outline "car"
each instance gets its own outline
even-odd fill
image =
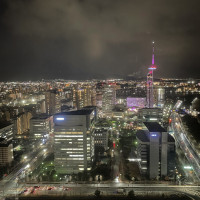
[[[35,190],[36,189],[40,188],[40,186],[34,186]]]

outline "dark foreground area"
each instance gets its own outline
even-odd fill
[[[29,197],[31,196],[24,197],[20,197],[19,200],[161,200],[159,199],[166,200],[191,200],[191,198],[185,195],[179,194],[172,194],[174,195],[161,196],[163,195],[157,196],[140,196],[130,197],[123,195],[102,196],[98,197],[94,196],[89,196],[85,197],[83,196],[65,197],[49,196],[45,196]]]

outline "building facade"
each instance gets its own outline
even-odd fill
[[[86,85],[81,86],[77,85],[77,86],[73,88],[73,104],[78,110],[86,106],[95,106],[96,104],[96,93],[93,87],[94,86]]]
[[[94,137],[95,153],[95,154],[99,152],[102,153],[108,149],[108,129],[99,128],[95,128]]]
[[[14,156],[13,158],[13,148],[12,141],[7,141],[6,139],[2,138],[0,138],[0,166],[5,166],[10,165],[13,160]]]
[[[104,112],[108,112],[112,111],[113,107],[114,108],[116,101],[116,93],[115,86],[113,85],[107,84],[109,85],[104,86],[102,100],[102,111]]]
[[[65,174],[69,174],[78,173],[85,170],[91,170],[92,163],[94,154],[94,137],[93,137],[95,117],[94,110],[91,109],[87,110],[80,110],[62,113],[57,113],[59,114],[54,115],[54,158],[55,168],[58,173]]]
[[[30,120],[32,117],[32,116],[31,112],[26,112],[22,113],[17,116],[13,119],[14,129],[14,134],[16,135],[20,135],[26,132],[30,129]]]
[[[48,115],[52,115],[60,112],[61,109],[60,98],[58,91],[54,90],[52,90],[45,93],[45,98],[46,114]]]
[[[40,138],[44,138],[49,136],[49,134],[52,130],[53,124],[53,116],[39,115],[39,116],[31,118],[30,123],[30,133],[32,137]]]
[[[138,120],[141,122],[161,122],[162,120],[162,115],[163,117],[162,110],[163,109],[157,108],[141,108],[143,109],[139,109],[138,114]]]
[[[167,132],[161,125],[156,122],[144,122],[144,124],[146,128],[145,130],[141,130],[137,132],[136,136],[138,144],[137,150],[138,160],[139,166],[142,174],[146,174],[151,179],[156,179],[164,177],[169,175],[174,169],[174,156],[171,155],[175,153],[175,142],[173,137],[167,133]]]

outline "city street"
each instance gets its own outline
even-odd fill
[[[187,137],[187,134],[183,126],[180,116],[175,112],[173,112],[171,116],[172,121],[171,124],[172,131],[173,131],[176,142],[176,144],[178,144],[185,153],[185,155],[187,159],[190,164],[190,165],[194,171],[199,181],[200,179],[200,158],[199,156],[192,145]]]
[[[200,187],[198,186],[179,186],[175,185],[159,184],[161,185],[155,184],[150,185],[146,184],[129,184],[118,182],[120,183],[113,183],[115,182],[108,184],[104,183],[90,184],[60,184],[62,183],[56,184],[37,184],[37,186],[34,185],[36,184],[29,184],[24,188],[17,188],[19,189],[18,193],[25,190],[25,192],[21,194],[26,196],[29,195],[35,195],[33,196],[42,195],[65,195],[69,196],[80,195],[94,195],[94,193],[96,189],[100,190],[102,194],[107,195],[117,194],[117,189],[121,188],[125,189],[126,193],[126,194],[131,190],[133,189],[137,196],[138,195],[144,194],[150,192],[155,192],[158,194],[166,193],[170,192],[181,193],[187,194],[195,199],[200,199]]]
[[[46,144],[42,144],[41,141],[40,141],[37,146],[37,147],[34,151],[27,154],[26,155],[26,159],[25,159],[17,166],[15,168],[9,175],[3,178],[4,179],[0,181],[0,196],[12,195],[13,194],[16,192],[16,188],[18,187],[18,181],[19,183],[21,178],[23,180],[26,178],[27,174],[28,171],[32,171],[33,170],[52,152],[50,150],[51,146],[51,145],[48,141]]]

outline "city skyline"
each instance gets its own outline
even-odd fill
[[[141,76],[145,77],[147,73],[147,69],[151,63],[151,42],[155,40],[155,58],[158,68],[155,78],[163,77],[196,78],[200,75],[199,64],[199,54],[198,47],[200,29],[198,25],[200,19],[198,11],[199,1],[195,0],[191,2],[185,1],[169,1],[161,2],[157,0],[147,1],[98,1],[81,0],[67,1],[62,0],[56,1],[41,1],[37,0],[33,1],[7,1],[3,0],[0,4],[0,40],[1,44],[0,55],[0,60],[1,72],[0,79],[3,81],[13,81],[52,79],[56,78],[73,79],[88,79],[97,78],[101,79],[110,78],[122,78],[130,74],[136,73],[140,72]]]

